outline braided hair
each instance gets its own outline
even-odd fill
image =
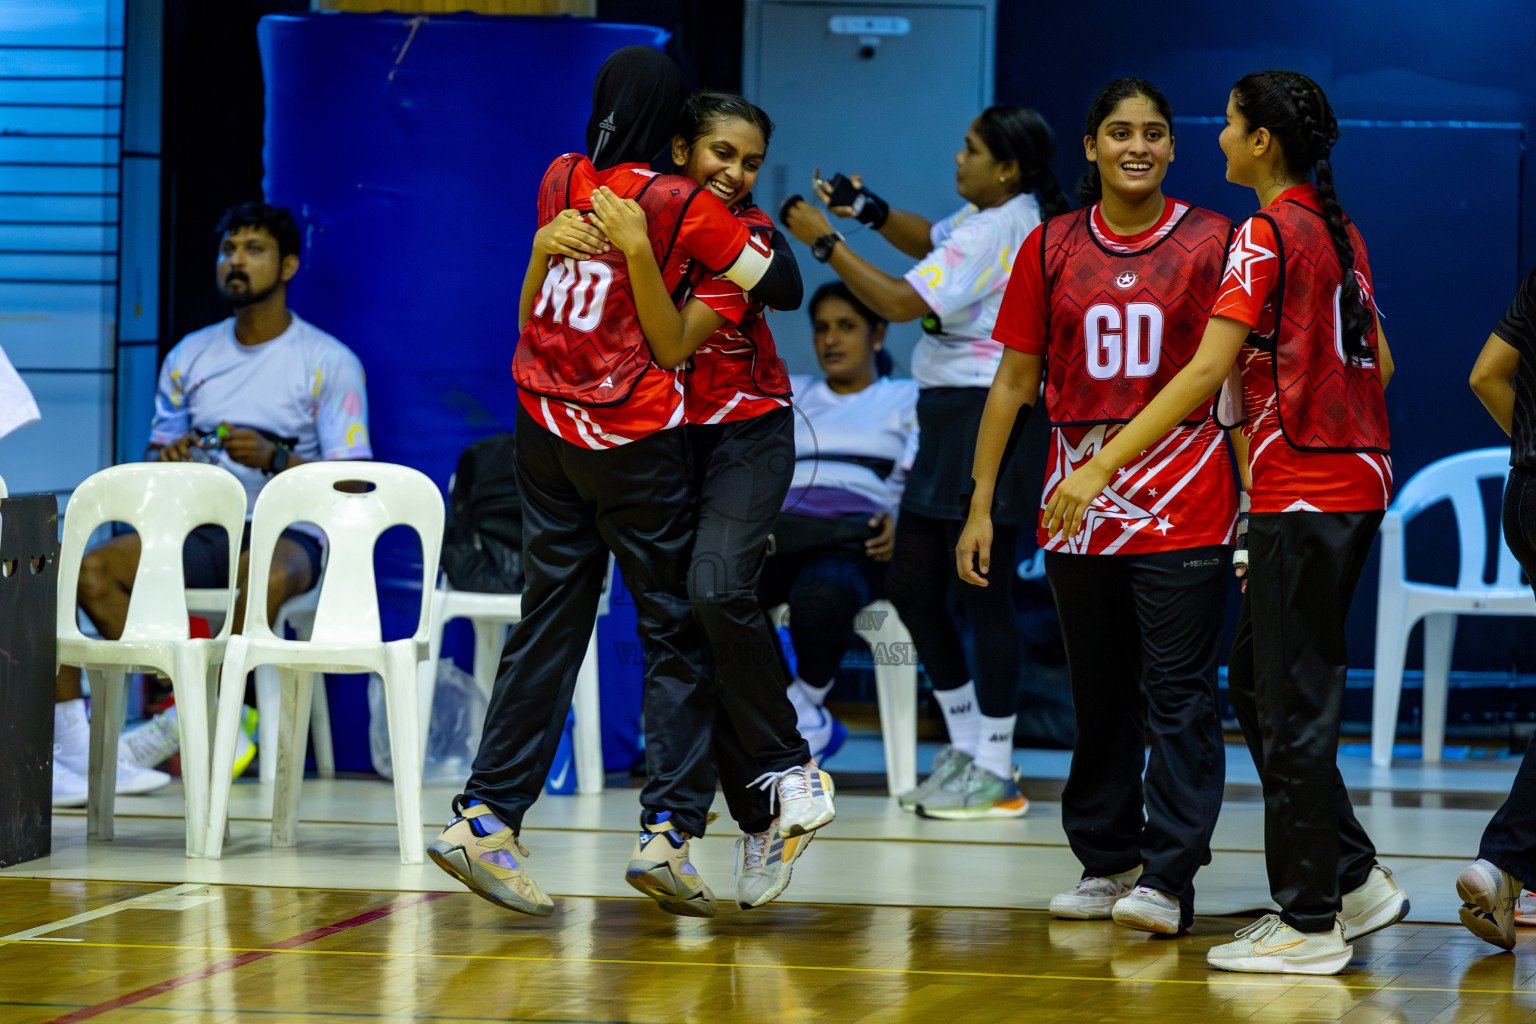
[[[1044,218],[1067,212],[1070,207],[1050,165],[1057,151],[1054,135],[1049,125],[1039,113],[1029,107],[1000,105],[987,108],[976,120],[975,130],[995,161],[1000,163],[1012,160],[1019,165],[1021,191],[1034,193]]]
[[[1147,100],[1162,116],[1171,127],[1173,121],[1170,102],[1151,82],[1134,77],[1122,77],[1111,82],[1100,90],[1090,107],[1084,133],[1087,137],[1095,137],[1100,126],[1124,100],[1139,96]],[[1101,177],[1097,163],[1091,163],[1076,184],[1075,193],[1085,207],[1101,200],[1103,193]]]
[[[1323,91],[1313,80],[1297,72],[1278,70],[1249,73],[1232,87],[1236,105],[1249,134],[1265,127],[1278,143],[1290,174],[1302,177],[1315,176],[1333,246],[1341,266],[1340,327],[1344,351],[1350,362],[1357,362],[1369,353],[1364,338],[1372,323],[1372,312],[1362,300],[1360,282],[1355,271],[1355,255],[1342,208],[1336,193],[1330,159],[1332,146],[1339,138],[1338,122]]]

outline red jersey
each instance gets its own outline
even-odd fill
[[[772,334],[764,316],[764,305],[721,274],[706,272],[701,275],[691,294],[728,320],[695,352],[685,377],[686,420],[691,423],[718,423],[745,420],[788,405],[791,392],[786,366],[776,352]],[[735,216],[752,231],[752,244],[768,250],[775,229],[772,220],[754,205],[734,208]]]
[[[1372,356],[1355,368],[1344,363],[1335,333],[1339,265],[1325,231],[1296,245],[1295,224],[1314,229],[1323,209],[1314,185],[1305,184],[1283,192],[1266,211],[1243,223],[1232,241],[1221,291],[1212,312],[1248,325],[1253,332],[1240,358],[1244,430],[1249,439],[1252,512],[1316,511],[1340,512],[1384,509],[1391,499],[1392,472],[1379,374],[1375,360],[1376,334],[1374,323],[1364,338]],[[1350,225],[1362,300],[1374,310],[1373,284],[1364,242]],[[1320,394],[1332,417],[1309,415],[1307,399]],[[1299,279],[1312,277],[1304,294]],[[1271,211],[1284,202],[1278,218]]]
[[[531,416],[567,441],[593,448],[613,447],[683,422],[681,370],[664,370],[654,363],[639,323],[623,255],[615,250],[587,260],[551,257],[544,285],[521,335],[512,365],[522,404]],[[715,197],[686,178],[655,174],[640,164],[623,164],[598,173],[585,157],[567,153],[552,164],[541,185],[538,216],[541,227],[566,207],[590,212],[590,195],[600,184],[640,203],[647,215],[648,231],[665,286],[677,292],[694,260],[712,268],[728,268],[747,244],[748,232]]]
[[[1196,352],[1219,283],[1221,262],[1231,223],[1217,215],[1168,199],[1161,219],[1145,232],[1128,237],[1111,233],[1096,207],[1049,220],[1029,236],[1016,260],[993,335],[1010,348],[1044,357],[1046,368],[1045,404],[1053,429],[1041,510],[1061,480],[1096,454]],[[1140,554],[1230,543],[1236,515],[1236,488],[1222,431],[1206,411],[1191,422],[1177,426],[1121,471],[1089,509],[1083,530],[1070,539],[1047,537],[1042,523],[1036,541],[1047,550],[1092,554]]]

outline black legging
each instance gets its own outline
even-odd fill
[[[955,570],[954,551],[962,526],[961,522],[940,520],[904,509],[897,522],[894,556],[887,575],[887,594],[912,636],[919,657],[938,691],[954,690],[974,678],[979,712],[989,718],[1002,718],[1016,713],[1020,639],[1012,599],[1013,559],[1018,537],[1018,526],[994,524],[992,569],[987,588],[962,583]],[[971,628],[976,663],[974,674],[969,670],[959,630],[948,608],[949,595],[956,595]]]
[[[789,632],[797,663],[797,676],[812,686],[821,687],[831,683],[848,645],[856,617],[862,608],[883,595],[887,565],[853,550],[829,549],[801,554],[775,556],[766,563],[758,596],[764,609],[787,603],[790,610]]]

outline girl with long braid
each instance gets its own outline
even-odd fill
[[[967,206],[936,224],[918,213],[896,209],[863,187],[862,180],[817,182],[817,195],[837,216],[856,217],[919,262],[904,277],[889,276],[855,253],[818,208],[791,196],[780,213],[787,228],[846,283],[855,297],[890,323],[920,320],[924,333],[913,354],[913,375],[918,385],[919,442],[900,507],[893,560],[887,577],[888,595],[912,635],[920,657],[932,678],[950,737],[924,783],[900,797],[901,807],[928,817],[954,819],[1022,816],[1028,803],[1013,777],[1012,752],[1020,643],[1010,587],[962,587],[950,571],[953,548],[961,530],[977,429],[1004,346],[992,339],[992,329],[1018,248],[1043,218],[1069,209],[1049,164],[1056,147],[1048,124],[1030,107],[995,106],[972,121],[957,157],[956,190]],[[1005,469],[996,491],[996,547],[1011,559],[1021,525],[1033,521],[1027,474],[1015,463]],[[950,597],[956,598],[971,626],[976,660],[974,676],[969,670],[960,632],[949,610]]]
[[[1210,840],[1222,802],[1225,758],[1218,703],[1218,663],[1227,586],[1225,568],[1237,510],[1237,491],[1226,443],[1208,400],[1172,428],[1110,488],[1112,503],[1073,538],[1038,536],[1060,618],[1077,718],[1077,741],[1062,801],[1063,828],[1084,869],[1074,888],[1051,899],[1053,916],[1081,919],[1110,918],[1131,928],[1168,934],[1185,932],[1193,921],[1194,875],[1210,858]],[[1174,155],[1171,108],[1160,90],[1142,79],[1120,78],[1101,90],[1090,108],[1084,140],[1090,170],[1077,189],[1085,208],[1046,222],[1032,233],[1018,256],[993,335],[1008,346],[992,386],[976,447],[972,508],[955,553],[961,580],[988,587],[993,537],[990,502],[1007,438],[1047,385],[1043,401],[1052,426],[1045,494],[1114,436],[1196,352],[1218,290],[1232,225],[1227,218],[1163,195],[1162,182]],[[1119,642],[1105,643],[1105,623],[1130,634]],[[1152,758],[1143,754],[1150,731]]]
[[[1383,390],[1392,373],[1391,355],[1379,326],[1366,247],[1335,194],[1330,158],[1338,123],[1320,87],[1298,72],[1268,71],[1246,75],[1231,89],[1221,141],[1229,181],[1254,188],[1263,208],[1240,226],[1230,247],[1221,288],[1198,351],[1188,365],[1109,443],[1056,489],[1045,511],[1047,531],[1074,537],[1117,473],[1234,377],[1222,407],[1241,403],[1251,503],[1247,583],[1229,667],[1229,692],[1264,785],[1267,865],[1272,895],[1280,907],[1206,955],[1212,967],[1266,973],[1336,974],[1351,961],[1351,940],[1401,920],[1409,901],[1375,860],[1374,849],[1352,810],[1336,761],[1341,708],[1347,665],[1344,622],[1368,550],[1390,496],[1389,436]]]

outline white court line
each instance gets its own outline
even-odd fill
[[[98,919],[129,909],[149,909],[182,910],[218,899],[211,886],[205,883],[189,883],[135,897],[53,922],[0,937],[0,943],[37,939],[49,932]],[[77,942],[83,939],[50,938],[43,941]]]

